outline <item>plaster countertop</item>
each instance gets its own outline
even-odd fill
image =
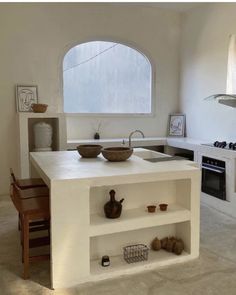
[[[137,156],[132,155],[127,161],[121,162],[110,162],[104,159],[102,155],[100,155],[94,159],[87,159],[81,158],[77,151],[60,151],[56,152],[34,152],[30,153],[32,163],[36,166],[38,171],[41,171],[41,177],[45,180],[48,185],[50,185],[50,181],[57,180],[69,180],[73,179],[82,180],[98,180],[102,178],[122,176],[128,176],[135,175],[136,177],[154,174],[167,174],[171,176],[172,173],[176,178],[176,174],[183,172],[187,172],[199,170],[194,163],[186,160],[179,161],[175,160],[166,162],[152,163],[144,160]]]

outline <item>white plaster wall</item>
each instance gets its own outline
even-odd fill
[[[228,52],[229,34],[236,34],[236,3],[228,4],[220,3],[218,4],[211,4],[205,5],[190,11],[183,16],[182,21],[181,75],[180,106],[181,110],[187,115],[187,136],[211,141],[219,139],[219,140],[236,141],[236,134],[235,130],[236,122],[236,109],[228,107],[213,101],[210,102],[202,100],[207,96],[218,93],[225,93],[226,89],[227,58]]]
[[[1,162],[0,167],[0,194],[6,193],[8,189],[8,175],[9,167],[17,168],[17,144],[15,102],[14,88],[15,84],[37,84],[39,88],[39,101],[49,103],[49,111],[62,111],[62,58],[69,48],[76,44],[90,40],[99,39],[118,41],[133,45],[150,57],[156,72],[154,98],[156,103],[155,114],[152,118],[133,118],[105,117],[101,135],[105,137],[114,137],[128,135],[130,131],[137,128],[142,129],[147,136],[165,135],[167,126],[168,114],[178,109],[179,38],[180,28],[180,17],[178,13],[138,4],[85,4],[78,3],[70,4],[62,3],[40,4],[0,3],[0,116],[1,120],[0,129],[1,142],[0,147]],[[95,118],[79,117],[68,117],[68,138],[90,138],[94,132],[92,126]]]

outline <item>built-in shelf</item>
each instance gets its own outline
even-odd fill
[[[145,270],[151,269],[162,266],[165,266],[177,263],[188,261],[191,256],[188,252],[183,251],[181,255],[177,255],[168,252],[164,250],[156,251],[150,250],[149,253],[148,260],[129,264],[123,259],[123,255],[115,256],[110,257],[110,266],[106,267],[101,267],[101,260],[90,260],[90,272],[91,276],[96,276],[96,279],[101,279],[130,273],[139,272]]]
[[[111,219],[105,218],[104,214],[95,214],[91,215],[90,220],[90,237],[102,235],[133,230],[168,224],[178,223],[190,220],[190,211],[183,207],[179,205],[173,204],[169,204],[167,211],[160,211],[159,209],[154,213],[148,213],[145,208],[134,208],[136,209],[123,210],[121,217],[117,219]]]
[[[49,123],[52,127],[53,131],[52,142],[52,148],[54,151],[59,150],[66,150],[66,126],[65,115],[62,113],[38,113],[28,112],[24,113],[22,112],[17,114],[18,141],[19,147],[19,162],[20,166],[19,177],[22,178],[28,178],[31,176],[35,177],[34,173],[31,169],[29,162],[29,152],[32,152],[34,149],[34,139],[33,128],[34,124],[40,122],[44,122]]]

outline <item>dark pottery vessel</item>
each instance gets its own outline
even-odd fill
[[[122,208],[122,202],[124,201],[123,197],[120,201],[116,201],[115,198],[115,192],[116,191],[112,190],[109,192],[110,196],[110,201],[107,202],[104,206],[104,212],[106,217],[109,218],[113,219],[115,218],[119,218],[121,214]]]
[[[95,158],[100,154],[102,147],[101,145],[81,145],[77,146],[78,153],[84,158]]]
[[[127,160],[132,154],[133,153],[133,149],[128,147],[112,147],[108,148],[103,148],[102,151],[101,151],[104,158],[111,162],[119,162]]]
[[[97,131],[94,135],[94,139],[98,139],[96,140],[100,139],[100,136],[98,132]]]

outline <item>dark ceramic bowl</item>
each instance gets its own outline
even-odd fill
[[[127,160],[132,154],[134,150],[126,147],[112,147],[110,148],[103,148],[101,152],[105,159],[112,162],[118,162]]]
[[[84,158],[95,158],[100,154],[102,147],[101,145],[81,145],[77,146],[78,153]]]
[[[159,204],[160,210],[162,211],[166,211],[168,206],[168,204]]]

